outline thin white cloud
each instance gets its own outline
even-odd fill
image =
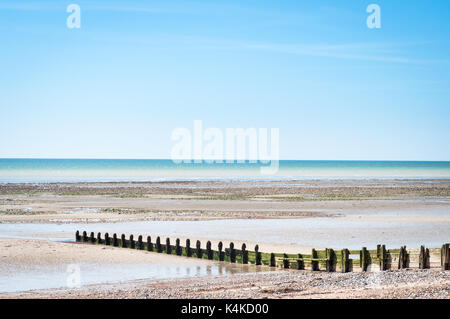
[[[288,44],[270,43],[250,42],[227,40],[194,38],[190,38],[191,42],[211,48],[222,49],[240,49],[283,53],[288,54],[319,57],[380,62],[421,64],[432,63],[449,63],[450,60],[414,58],[407,56],[406,50],[399,50],[399,49],[408,47],[408,49],[415,46],[426,45],[425,43],[358,43],[336,44]]]

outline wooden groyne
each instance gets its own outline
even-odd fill
[[[259,251],[259,245],[255,246],[253,250],[248,250],[246,244],[242,244],[239,250],[232,241],[228,247],[224,247],[222,242],[218,243],[217,250],[213,249],[211,241],[207,241],[206,248],[202,248],[201,242],[197,240],[194,244],[187,238],[183,247],[178,238],[173,245],[168,237],[163,242],[159,236],[152,241],[152,236],[147,236],[144,241],[142,234],[135,238],[132,234],[127,238],[123,233],[120,237],[115,233],[110,237],[109,233],[95,235],[92,231],[89,235],[85,230],[81,234],[78,230],[75,235],[76,242],[107,245],[117,247],[141,250],[166,254],[235,263],[250,264],[301,270],[308,269],[315,271],[324,270],[328,272],[335,272],[338,268],[343,272],[352,272],[355,265],[363,271],[370,271],[374,265],[380,270],[384,271],[397,268],[398,269],[410,268],[411,257],[416,255],[419,269],[427,269],[431,268],[429,247],[421,246],[418,253],[408,251],[405,246],[395,249],[387,249],[385,245],[377,245],[377,249],[369,250],[365,247],[359,250],[351,250],[347,249],[337,250],[329,248],[322,250],[312,249],[311,254],[268,253]],[[441,270],[450,270],[450,248],[448,243],[441,246]]]

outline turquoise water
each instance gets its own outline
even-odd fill
[[[176,164],[170,160],[91,159],[0,159],[0,182],[69,182],[92,181],[161,181],[184,180],[299,180],[322,179],[416,178],[450,178],[450,162],[387,161],[280,161],[278,171],[272,175],[262,175],[260,168],[267,165],[257,163],[190,163]]]

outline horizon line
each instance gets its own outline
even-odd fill
[[[170,158],[122,158],[118,157],[118,158],[87,157],[83,158],[71,157],[0,157],[0,160],[161,160],[174,161]],[[274,161],[325,161],[348,162],[450,162],[450,160],[419,160],[413,159],[403,160],[405,159],[399,160],[385,159],[381,160],[363,159],[284,159],[274,160],[270,159],[269,162]],[[187,159],[193,163],[184,163],[182,159],[183,164],[203,164],[201,163],[196,163],[193,161],[200,161],[204,162],[209,161],[213,161],[213,163],[207,163],[210,164],[227,164],[227,159],[221,159],[219,160],[215,159]],[[252,160],[246,159],[233,159],[233,163],[240,161],[248,162]],[[251,164],[256,164],[262,160],[256,160],[256,162]],[[216,163],[221,160],[224,163]]]

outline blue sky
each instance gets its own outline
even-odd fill
[[[376,160],[450,160],[450,1],[358,1],[244,1],[9,1],[1,0],[0,7],[0,157],[113,158],[169,158],[174,142],[170,139],[172,130],[178,127],[192,128],[194,120],[202,120],[205,127],[280,128],[280,155],[281,159]],[[66,8],[71,2],[81,6],[81,29],[68,29]],[[381,7],[381,29],[368,29],[366,7],[373,2]]]

